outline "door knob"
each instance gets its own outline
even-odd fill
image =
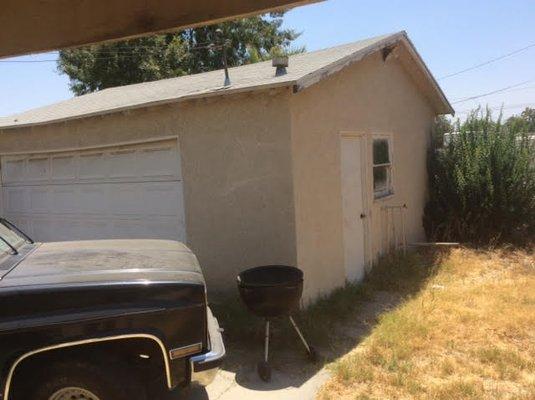
[[[361,219],[363,219],[367,216],[363,213],[361,213],[360,216]]]

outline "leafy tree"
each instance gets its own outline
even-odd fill
[[[432,133],[432,138],[434,146],[442,147],[445,139],[445,135],[452,133],[454,128],[452,123],[450,119],[443,115],[441,115],[436,118]]]
[[[77,96],[111,87],[156,80],[219,69],[222,65],[223,48],[226,48],[228,66],[236,66],[256,62],[269,58],[269,51],[276,46],[289,50],[291,44],[300,34],[291,29],[282,29],[284,13],[273,13],[265,15],[252,17],[198,28],[187,29],[178,33],[163,34],[111,43],[88,46],[82,48],[60,51],[58,63],[58,71],[69,76],[71,89]],[[301,52],[305,49],[294,49],[293,52]]]
[[[510,117],[507,121],[506,124],[510,127],[517,130],[521,130],[533,133],[535,133],[535,108],[527,107],[518,117],[518,115]]]
[[[484,243],[495,241],[519,243],[532,241],[535,231],[535,143],[527,131],[525,126],[502,124],[501,117],[494,121],[489,110],[483,111],[477,109],[470,114],[464,122],[457,121],[454,126],[454,132],[448,139],[443,148],[434,148],[430,153],[428,168],[430,194],[428,203],[425,210],[424,223],[428,237],[432,240],[439,240]]]

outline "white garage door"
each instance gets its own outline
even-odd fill
[[[69,152],[1,156],[3,214],[18,225],[37,241],[51,241],[112,238],[166,238],[185,241],[185,229],[182,180],[181,176],[179,152],[176,140]]]

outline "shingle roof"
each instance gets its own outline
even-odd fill
[[[56,122],[96,115],[111,113],[123,110],[203,97],[284,86],[295,86],[296,90],[301,90],[371,53],[404,39],[408,40],[405,31],[393,34],[381,36],[322,50],[291,56],[287,74],[277,77],[270,61],[230,68],[231,86],[223,87],[224,75],[222,70],[208,72],[168,79],[124,86],[107,89],[6,117],[0,117],[0,129],[12,128]],[[447,101],[434,79],[430,76],[447,106]]]

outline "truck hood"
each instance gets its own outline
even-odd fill
[[[98,240],[96,241],[81,241],[42,243],[38,244],[12,269],[0,279],[0,288],[14,286],[50,286],[76,284],[82,284],[160,282],[181,282],[204,285],[204,280],[196,257],[184,244],[175,241],[159,240]]]

